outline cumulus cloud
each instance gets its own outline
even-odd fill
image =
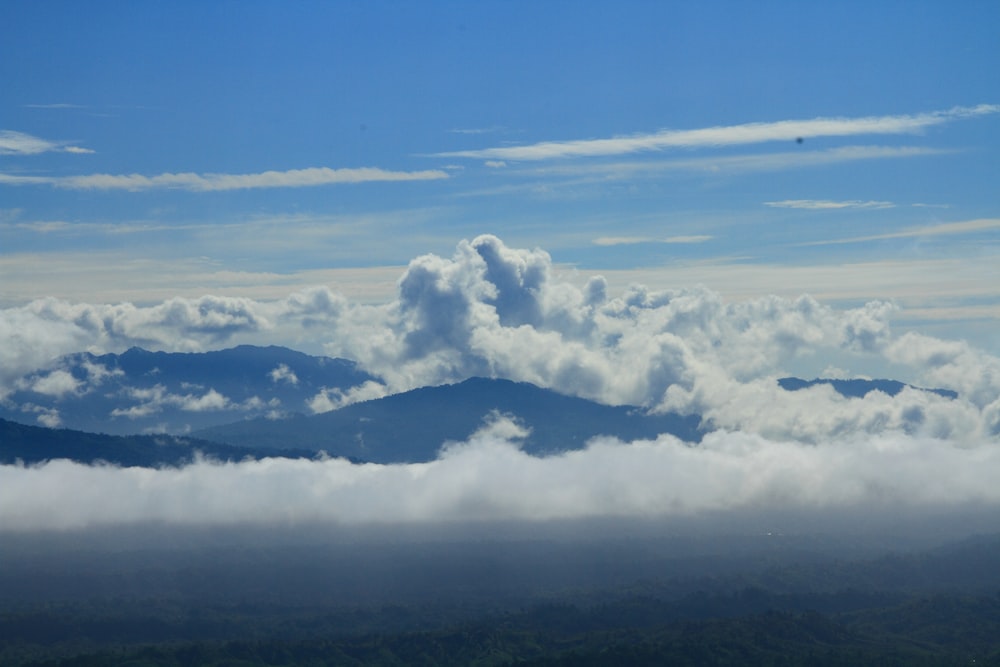
[[[297,385],[299,381],[295,373],[285,364],[280,364],[269,372],[269,376],[273,383],[285,382],[292,385]]]
[[[21,405],[22,412],[35,415],[37,422],[43,426],[50,428],[59,428],[62,424],[62,419],[57,408],[40,406],[32,403]]]
[[[203,192],[269,188],[305,187],[337,184],[352,184],[368,182],[391,182],[447,179],[449,174],[441,170],[395,171],[372,167],[334,169],[325,167],[281,171],[272,171],[250,174],[190,173],[166,173],[150,176],[138,174],[98,174],[58,177],[0,174],[0,183],[10,185],[49,185],[60,188],[75,190],[116,190],[137,191],[159,189],[174,189]]]
[[[40,299],[23,306],[0,310],[0,396],[9,392],[12,382],[25,374],[51,363],[56,357],[84,350],[102,352],[123,350],[134,345],[182,351],[195,351],[221,345],[239,333],[247,334],[267,330],[272,326],[268,318],[268,308],[250,299],[211,296],[194,299],[174,298],[152,306],[141,307],[130,303],[110,304],[81,304],[53,298]]]
[[[775,441],[753,434],[716,432],[695,447],[670,437],[627,443],[606,439],[592,441],[586,449],[546,458],[529,457],[517,446],[525,431],[515,423],[500,417],[465,442],[448,444],[434,462],[405,465],[353,464],[343,459],[307,460],[267,459],[259,461],[221,464],[202,461],[180,469],[92,467],[59,460],[33,467],[0,466],[0,526],[7,530],[74,527],[156,521],[183,524],[301,522],[323,520],[345,523],[572,519],[590,517],[664,517],[741,512],[846,510],[864,518],[878,512],[938,510],[973,505],[1000,508],[1000,489],[995,482],[1000,466],[1000,449],[994,446],[957,447],[941,440],[896,434],[842,438],[814,445]]]
[[[887,301],[873,301],[857,308],[837,309],[806,295],[795,298],[768,296],[733,302],[702,286],[657,291],[636,284],[615,295],[601,276],[594,276],[582,287],[559,279],[545,250],[511,248],[492,235],[461,242],[451,257],[425,255],[412,260],[398,282],[396,299],[380,304],[356,303],[322,286],[270,301],[214,297],[175,299],[151,306],[74,304],[50,298],[0,312],[0,386],[8,389],[24,374],[62,354],[83,349],[118,351],[136,344],[157,349],[192,351],[249,341],[310,341],[331,356],[352,359],[381,380],[348,392],[320,391],[313,397],[312,410],[320,412],[381,395],[480,376],[523,381],[597,401],[701,415],[709,427],[760,434],[774,440],[817,443],[826,438],[897,433],[963,442],[1000,438],[1000,361],[965,344],[914,334],[896,335],[891,325],[898,307]],[[794,393],[779,389],[776,379],[810,366],[814,374],[833,364],[849,375],[873,375],[872,369],[892,369],[895,379],[957,391],[957,400],[917,391],[847,400],[824,387]]]
[[[354,403],[372,400],[384,397],[389,393],[386,386],[376,381],[369,380],[359,385],[345,389],[324,387],[312,398],[308,401],[307,405],[314,414],[328,412]]]
[[[255,396],[235,404],[231,399],[212,388],[202,393],[193,393],[179,394],[171,393],[162,385],[158,384],[148,388],[130,387],[126,389],[127,398],[138,402],[132,406],[113,409],[110,416],[137,419],[158,413],[168,408],[173,408],[187,412],[203,412],[225,410],[258,410],[263,408],[265,404],[260,398]],[[277,406],[272,399],[272,407]]]
[[[667,149],[743,145],[777,141],[794,141],[800,138],[854,136],[876,134],[899,134],[919,132],[936,125],[1000,112],[1000,105],[983,104],[973,107],[957,107],[947,110],[908,115],[878,116],[851,118],[821,118],[754,123],[687,130],[665,130],[654,133],[612,138],[540,142],[532,145],[494,147],[482,149],[439,153],[439,157],[462,157],[498,160],[541,160],[559,158],[608,156]]]
[[[55,370],[49,373],[41,375],[28,382],[21,383],[20,388],[49,396],[58,397],[77,392],[82,383],[65,370]]]

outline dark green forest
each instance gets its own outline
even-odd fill
[[[768,665],[1000,665],[1000,536],[983,536],[931,549],[888,553],[875,557],[775,557],[774,551],[688,572],[664,559],[659,565],[678,576],[644,577],[626,585],[604,586],[602,577],[577,579],[578,586],[531,586],[531,577],[522,578],[523,588],[504,582],[510,596],[491,595],[488,585],[476,591],[470,581],[482,577],[482,570],[427,578],[441,554],[433,549],[400,564],[398,588],[412,593],[381,598],[345,595],[344,589],[321,584],[315,597],[303,596],[292,580],[281,586],[256,581],[276,563],[260,554],[244,556],[255,565],[230,571],[229,580],[211,578],[227,567],[218,563],[216,571],[183,559],[168,567],[154,555],[141,552],[151,570],[122,570],[125,581],[100,595],[84,587],[59,594],[23,586],[18,596],[7,590],[0,613],[0,664],[41,666],[148,665]],[[556,549],[544,558],[565,559],[572,549]],[[411,586],[401,581],[411,575],[424,580]],[[449,569],[473,551],[443,564]],[[579,562],[594,565],[608,554]],[[343,560],[327,567],[343,569]]]
[[[389,628],[420,609],[385,609],[351,618],[319,615],[300,617],[298,631],[327,636],[304,639],[184,640],[164,638],[175,633],[210,635],[221,628],[208,619],[187,627],[168,618],[100,619],[60,626],[58,612],[45,617],[9,614],[3,618],[3,635],[20,637],[20,642],[5,641],[4,664],[67,666],[116,665],[269,665],[943,665],[1000,665],[1000,595],[981,597],[944,594],[906,598],[884,606],[866,607],[873,600],[868,593],[846,593],[815,600],[820,606],[863,605],[847,612],[800,610],[794,600],[750,589],[729,596],[668,603],[651,597],[633,597],[592,607],[556,604],[541,605],[523,611],[457,623],[436,630],[351,633],[352,620],[364,628],[383,619]],[[46,657],[45,641],[63,637],[62,646],[51,653],[70,653],[75,645],[79,654]],[[237,632],[243,626],[238,620],[218,618],[213,621]],[[129,642],[145,636],[142,647]],[[254,622],[242,629],[252,636]]]

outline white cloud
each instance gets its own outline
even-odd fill
[[[591,242],[595,245],[603,246],[630,245],[648,243],[679,244],[687,244],[702,243],[712,239],[712,235],[688,235],[684,236],[675,236],[663,238],[627,236],[605,237],[596,238]]]
[[[51,103],[49,104],[28,104],[22,105],[26,108],[41,109],[82,109],[87,108],[87,106],[69,103]]]
[[[785,200],[779,201],[764,202],[764,205],[771,207],[813,210],[842,209],[882,209],[895,207],[895,203],[884,201],[868,201],[852,200],[842,201],[820,200]]]
[[[876,240],[953,235],[974,233],[1000,229],[1000,218],[989,218],[947,223],[942,223],[934,225],[910,228],[895,232],[842,239],[827,240],[805,243],[799,245],[823,245],[856,243]]]
[[[506,130],[503,126],[489,126],[491,127],[477,128],[457,128],[449,130],[450,132],[458,134],[473,135],[486,134],[498,132]]]
[[[0,130],[0,155],[32,155],[50,152],[64,152],[80,154],[89,154],[95,151],[62,142],[51,141],[20,132],[8,130]]]
[[[160,412],[167,407],[172,407],[189,412],[201,412],[245,408],[259,408],[262,404],[259,398],[253,397],[243,404],[234,404],[226,397],[212,388],[200,395],[190,394],[170,394],[163,385],[158,384],[150,388],[127,387],[127,395],[140,403],[127,408],[117,408],[112,411],[111,416],[132,419],[142,418]]]
[[[370,182],[391,182],[447,179],[449,174],[440,170],[404,171],[394,171],[371,167],[335,169],[324,167],[282,171],[269,171],[252,174],[225,174],[167,173],[151,176],[136,174],[96,174],[60,177],[24,176],[0,174],[0,184],[15,185],[49,185],[70,190],[115,190],[138,191],[156,189],[173,189],[202,192],[270,188],[305,187],[338,184],[352,184]]]
[[[495,196],[523,192],[551,196],[554,190],[604,185],[612,182],[643,177],[659,177],[665,174],[686,172],[711,176],[748,173],[782,171],[870,160],[904,159],[951,154],[955,150],[914,146],[872,146],[861,145],[839,147],[821,150],[801,150],[754,154],[710,156],[693,158],[646,159],[629,161],[559,162],[547,164],[543,167],[511,169],[509,174],[533,177],[530,181],[456,193],[457,197]]]
[[[608,279],[595,275],[580,287],[557,278],[550,255],[540,249],[513,249],[490,235],[460,243],[452,258],[428,255],[414,259],[401,277],[395,299],[377,306],[353,301],[327,288],[314,288],[271,301],[216,297],[176,298],[154,306],[73,304],[51,298],[0,312],[0,388],[61,354],[87,349],[117,352],[135,343],[155,349],[188,350],[210,349],[237,342],[308,342],[332,356],[354,359],[383,381],[350,393],[320,392],[314,399],[313,410],[331,409],[361,398],[480,376],[510,378],[613,404],[632,404],[702,414],[723,428],[766,434],[769,438],[811,442],[853,433],[879,435],[896,431],[963,442],[996,437],[1000,370],[996,359],[967,345],[951,353],[946,341],[895,334],[890,324],[900,311],[888,301],[872,301],[861,307],[838,309],[807,296],[761,296],[732,301],[705,287],[658,290],[635,284],[611,294]],[[850,402],[822,390],[793,395],[777,389],[774,379],[804,367],[820,370],[832,364],[856,374],[873,375],[873,369],[891,369],[898,379],[959,391],[955,402],[915,392]],[[893,271],[894,279],[918,296],[945,271]],[[854,265],[827,276],[842,290],[845,276],[869,290],[871,274]],[[806,287],[804,277],[786,272],[773,277],[786,293]],[[677,267],[676,278],[692,283],[701,277],[689,267]],[[966,272],[981,273],[981,267],[948,265],[958,281]],[[214,403],[199,392],[190,395],[208,409]],[[754,276],[767,271],[753,265]]]
[[[328,412],[355,403],[382,398],[389,393],[385,385],[378,382],[369,380],[359,385],[344,390],[339,388],[323,388],[306,403],[314,414]]]
[[[52,396],[57,398],[71,393],[76,393],[80,388],[82,383],[65,370],[55,370],[35,378],[28,384],[20,386],[21,388],[46,395]]]
[[[269,372],[269,376],[274,383],[285,382],[292,385],[297,385],[299,381],[295,373],[286,364],[280,364]]]
[[[408,465],[353,464],[339,458],[315,461],[277,459],[225,464],[202,462],[179,469],[92,467],[61,461],[30,467],[0,466],[0,524],[5,530],[52,529],[158,521],[180,524],[287,523],[327,520],[350,524],[367,523],[567,519],[591,517],[665,517],[747,512],[812,512],[839,510],[870,518],[881,513],[898,516],[975,505],[1000,509],[1000,448],[985,444],[959,448],[937,439],[896,435],[835,438],[813,446],[773,441],[757,435],[717,432],[695,447],[665,436],[656,440],[625,443],[606,439],[594,441],[586,449],[548,458],[532,458],[517,447],[524,430],[504,419],[489,424],[466,443],[449,445],[434,462]]]
[[[21,406],[21,411],[28,414],[35,414],[39,424],[49,428],[58,428],[63,424],[58,409],[31,404],[26,404]]]
[[[860,117],[856,118],[821,118],[711,127],[691,130],[665,130],[655,133],[611,138],[568,141],[550,141],[520,146],[504,146],[473,150],[438,153],[439,157],[462,157],[503,160],[540,160],[558,158],[608,156],[666,149],[742,145],[779,141],[793,141],[800,138],[857,136],[862,135],[916,133],[933,126],[957,120],[992,114],[1000,112],[1000,105],[984,105],[972,107],[956,107],[949,110],[909,115]]]

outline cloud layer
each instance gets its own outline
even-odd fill
[[[517,441],[524,434],[515,423],[502,419],[489,424],[467,442],[447,445],[437,460],[421,465],[357,465],[338,458],[318,461],[275,459],[227,464],[200,462],[181,469],[114,468],[57,461],[36,467],[0,466],[0,526],[7,530],[58,529],[159,521],[180,524],[341,522],[346,524],[373,523],[573,519],[595,517],[686,517],[734,512],[762,516],[775,512],[846,512],[861,520],[878,514],[1000,507],[1000,488],[994,483],[1000,467],[1000,447],[959,447],[934,439],[893,435],[840,439],[817,446],[771,441],[754,434],[711,433],[699,446],[689,446],[666,435],[652,442],[593,441],[587,449],[549,458],[534,458],[518,450]]]

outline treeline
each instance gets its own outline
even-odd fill
[[[64,555],[52,562],[44,559],[50,543],[43,540],[20,557],[33,565],[16,567],[15,549],[8,546],[0,576],[0,665],[44,667],[99,665],[593,665],[770,665],[1000,665],[1000,536],[987,535],[918,553],[894,553],[867,560],[806,558],[750,570],[711,567],[676,578],[635,578],[623,585],[614,577],[552,579],[547,573],[554,562],[564,569],[603,568],[623,545],[611,543],[573,565],[568,556],[580,549],[578,544],[507,544],[509,560],[527,570],[505,580],[502,560],[484,563],[485,555],[497,551],[497,544],[377,545],[354,552],[300,545],[196,551],[172,555],[140,549],[128,555],[80,550],[63,572]],[[97,588],[73,589],[73,583],[95,581]],[[638,559],[638,544],[619,557]],[[656,559],[664,574],[680,570]],[[472,585],[482,578],[494,582],[482,589]],[[110,572],[123,581],[111,587]],[[349,578],[356,582],[355,590],[342,584]],[[316,595],[304,595],[307,584]]]
[[[275,639],[261,640],[167,643],[138,648],[105,650],[63,658],[42,659],[23,663],[35,667],[80,667],[116,665],[168,667],[194,665],[221,666],[366,665],[529,665],[534,666],[645,665],[1000,665],[1000,595],[973,597],[950,595],[913,598],[894,605],[839,613],[779,609],[790,600],[760,591],[742,591],[700,602],[715,605],[716,616],[693,619],[668,618],[690,612],[653,598],[632,598],[589,608],[555,603],[433,631],[367,634],[362,636],[290,641]],[[733,611],[771,605],[776,608],[734,616]]]

